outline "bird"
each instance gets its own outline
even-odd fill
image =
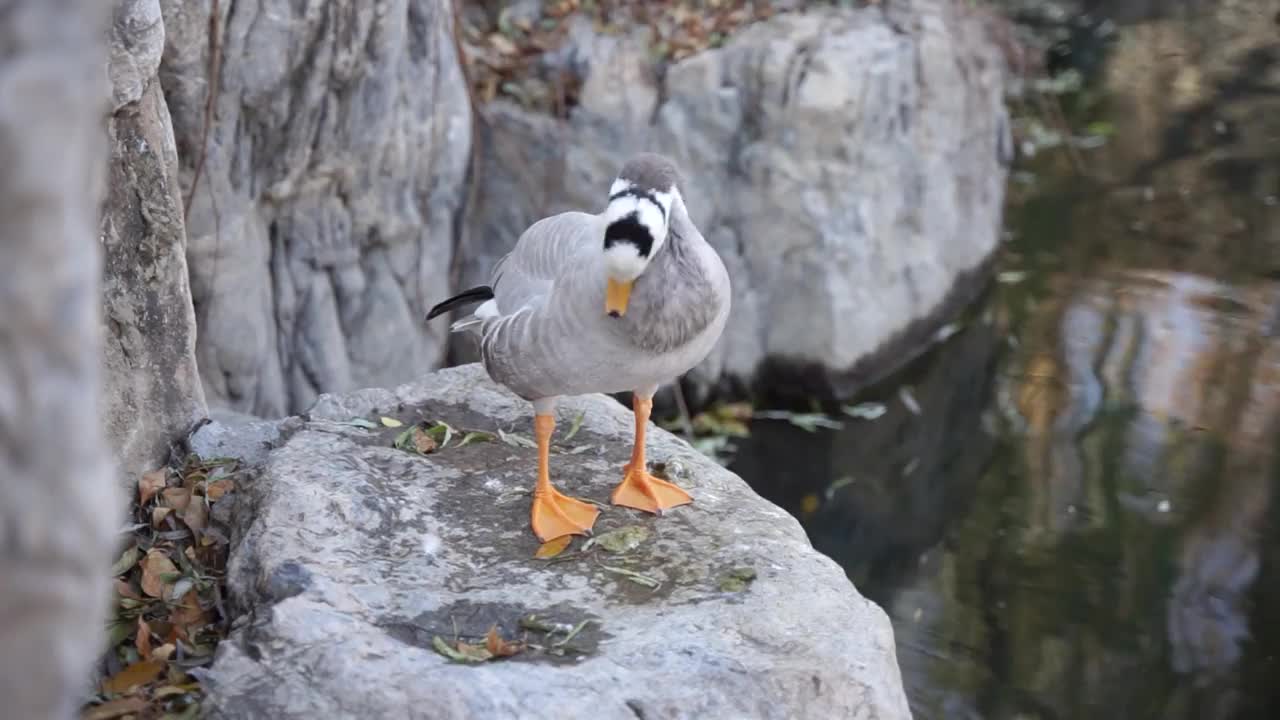
[[[638,152],[621,164],[599,212],[565,211],[534,221],[518,238],[513,248],[493,265],[488,284],[469,288],[433,306],[426,321],[467,305],[474,309],[451,324],[450,332],[478,335],[480,360],[490,378],[533,405],[538,464],[530,516],[531,531],[543,542],[569,535],[589,535],[600,511],[594,504],[561,493],[550,480],[550,442],[555,426],[554,412],[559,398],[596,393],[631,393],[635,424],[631,458],[610,497],[611,504],[657,514],[694,501],[687,491],[648,472],[644,445],[654,394],[661,385],[675,380],[709,356],[723,333],[731,307],[731,280],[721,257],[696,227],[683,200],[687,184],[673,160],[655,152]]]

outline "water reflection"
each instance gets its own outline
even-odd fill
[[[809,433],[776,421],[759,422],[732,466],[757,489],[801,518],[817,548],[839,561],[861,590],[882,605],[894,620],[900,666],[917,718],[1269,718],[1280,708],[1276,655],[1280,648],[1280,504],[1272,501],[1280,475],[1275,458],[1280,420],[1280,33],[1264,3],[1222,2],[1113,3],[1119,29],[1100,66],[1092,93],[1075,99],[1074,110],[1115,125],[1111,145],[1068,163],[1065,153],[1036,159],[1034,182],[1011,195],[1009,262],[1027,273],[1025,282],[997,286],[960,333],[864,399],[883,401],[890,410],[875,421],[849,421],[842,430]]]

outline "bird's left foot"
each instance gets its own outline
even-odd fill
[[[611,502],[615,505],[628,507],[648,512],[661,514],[665,510],[693,502],[692,497],[677,485],[655,477],[642,467],[637,468],[633,465],[628,465],[623,480],[612,493]]]

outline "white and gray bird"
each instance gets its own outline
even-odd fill
[[[730,279],[722,261],[691,220],[683,199],[681,178],[674,164],[664,156],[642,152],[625,163],[611,187],[603,213],[570,211],[538,220],[521,235],[512,251],[497,262],[488,285],[469,289],[434,306],[427,320],[461,306],[479,304],[472,313],[452,323],[451,329],[479,334],[481,360],[491,378],[533,404],[539,460],[531,517],[532,531],[544,542],[559,536],[588,533],[599,511],[594,505],[559,493],[549,482],[549,453],[556,401],[560,396],[632,391],[636,436],[631,460],[611,498],[611,503],[655,513],[693,501],[685,491],[646,472],[645,431],[657,387],[682,375],[706,357],[720,337],[730,310]]]

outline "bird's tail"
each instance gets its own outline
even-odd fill
[[[455,295],[435,305],[427,314],[426,321],[430,321],[436,317],[459,307],[475,303],[483,303],[481,309],[493,302],[494,294],[490,286],[485,285],[471,288]],[[461,319],[453,323],[450,327],[451,332],[457,332],[483,323],[485,317],[494,313],[478,313]]]

